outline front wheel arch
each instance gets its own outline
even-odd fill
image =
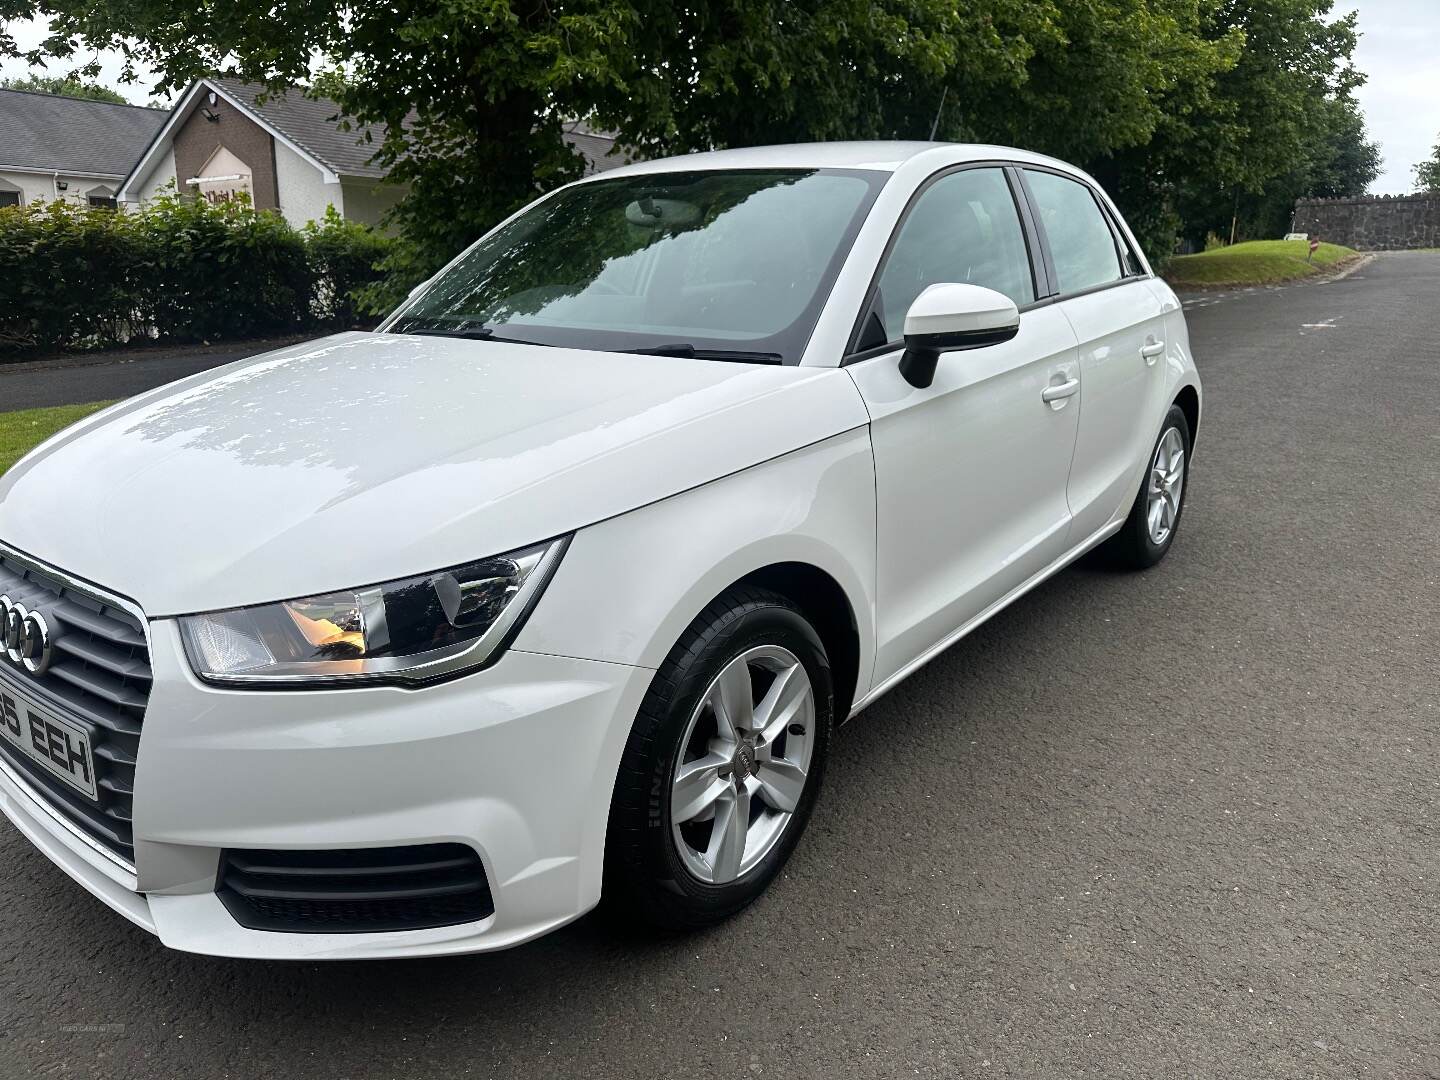
[[[767,565],[745,575],[731,586],[754,585],[788,598],[800,608],[821,638],[831,663],[834,684],[836,725],[844,723],[854,703],[858,686],[860,655],[860,633],[852,604],[845,590],[833,576],[813,564],[798,562],[784,562]]]

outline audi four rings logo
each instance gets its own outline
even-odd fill
[[[44,616],[38,611],[33,611],[14,601],[7,595],[0,595],[0,650],[9,661],[22,667],[32,675],[40,675],[48,669],[52,660],[53,644],[50,628]]]

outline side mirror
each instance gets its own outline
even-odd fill
[[[927,287],[912,304],[907,313],[904,326],[905,350],[898,370],[916,388],[930,387],[940,354],[944,352],[971,349],[1002,343],[1015,337],[1019,329],[1019,313],[1014,301],[997,291],[975,285],[958,283],[939,283]]]

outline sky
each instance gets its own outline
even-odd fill
[[[1414,190],[1413,166],[1428,157],[1440,138],[1440,0],[1337,0],[1336,14],[1358,11],[1361,39],[1354,58],[1355,66],[1369,77],[1357,93],[1371,139],[1380,143],[1384,170],[1370,188],[1376,194],[1403,194]]]
[[[1413,190],[1413,167],[1429,156],[1440,137],[1440,0],[1336,0],[1335,14],[1358,11],[1361,38],[1354,60],[1369,81],[1357,93],[1371,138],[1379,143],[1384,161],[1382,172],[1370,189],[1376,194],[1402,194]],[[154,78],[124,87],[117,81],[122,65],[116,56],[102,56],[101,82],[114,87],[139,104],[151,100]],[[36,22],[16,22],[9,29],[22,47],[32,46],[44,37],[44,25]],[[0,75],[24,74],[26,69],[15,61],[0,62]]]

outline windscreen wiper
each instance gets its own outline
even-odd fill
[[[550,347],[548,343],[497,335],[491,327],[480,326],[463,328],[431,328],[407,330],[400,332],[423,336],[435,336],[531,345]]]
[[[779,365],[783,364],[783,357],[776,353],[751,351],[699,348],[689,343],[673,343],[618,351],[631,354],[680,357],[734,362]]]

